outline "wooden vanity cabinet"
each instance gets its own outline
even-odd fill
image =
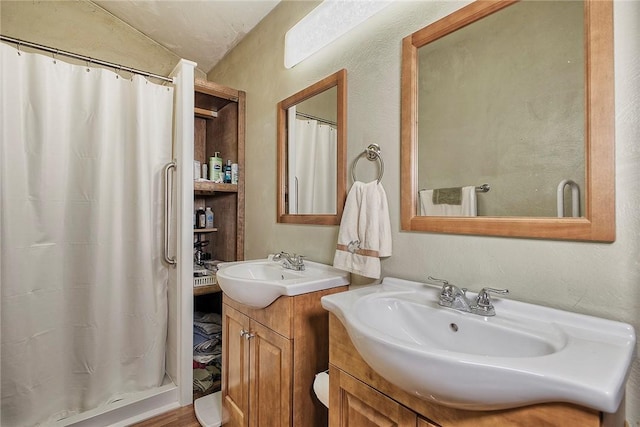
[[[417,419],[416,413],[412,411],[360,381],[331,365],[330,370],[330,407],[336,405],[341,411],[331,411],[331,425],[367,427],[416,427]]]
[[[279,298],[266,308],[254,309],[239,303],[224,295],[222,311],[223,323],[223,343],[222,402],[229,419],[224,426],[235,427],[323,427],[327,425],[327,410],[317,399],[313,391],[314,374],[328,369],[328,349],[329,345],[328,314],[321,306],[320,300],[322,296],[347,290],[346,286],[289,297],[284,296]]]
[[[566,403],[546,403],[511,409],[492,411],[467,411],[441,406],[427,401],[405,392],[384,379],[365,363],[353,345],[342,323],[334,315],[330,313],[330,376],[329,427],[372,427],[376,426],[421,427],[520,427],[543,426],[574,427],[601,427],[601,414],[594,410]]]
[[[224,329],[223,362],[227,384],[225,397],[230,418],[228,425],[246,426],[250,425],[281,426],[291,425],[291,341],[225,304],[223,308],[224,321],[226,325]]]

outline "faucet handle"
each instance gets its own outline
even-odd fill
[[[430,276],[428,276],[428,280],[430,280],[434,282],[440,283],[444,286],[449,284],[449,281],[445,279],[441,279]]]
[[[441,296],[448,298],[452,298],[459,294],[465,295],[468,288],[459,288],[451,283],[445,279],[439,279],[428,275],[428,279],[434,282],[442,283]]]
[[[289,256],[289,254],[287,252],[281,251],[280,252],[273,255],[273,260],[275,261],[279,261],[284,256]]]
[[[490,297],[489,293],[503,294],[507,294],[509,293],[508,289],[497,289],[493,288],[485,287],[478,294],[476,300],[476,310],[487,316],[495,315],[495,310]]]
[[[304,271],[305,269],[304,258],[306,257],[303,255],[294,255],[293,260],[296,265],[296,269],[300,271]]]
[[[448,301],[452,301],[454,293],[454,286],[449,283],[447,279],[439,279],[428,275],[428,280],[435,282],[442,285],[440,296],[441,301],[445,300]]]

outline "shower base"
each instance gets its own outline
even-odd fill
[[[178,388],[166,374],[163,383],[160,387],[142,392],[132,394],[121,400],[61,420],[53,424],[54,427],[92,427],[98,425],[116,427],[126,427],[136,422],[144,420],[159,414],[179,407],[178,398]]]

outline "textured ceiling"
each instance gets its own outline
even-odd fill
[[[206,73],[281,1],[279,0],[121,0],[91,0],[96,4],[181,57],[198,63],[198,68]]]

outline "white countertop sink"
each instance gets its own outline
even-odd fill
[[[472,410],[504,409],[544,402],[569,402],[610,413],[615,413],[621,402],[635,349],[635,332],[631,325],[585,315],[494,297],[495,316],[487,317],[438,306],[440,287],[386,277],[382,284],[322,297],[322,305],[340,319],[361,356],[379,374],[393,384],[410,393],[446,406]]]
[[[291,296],[328,289],[349,284],[349,273],[327,265],[305,260],[305,271],[296,271],[282,267],[281,263],[272,261],[271,256],[266,259],[224,263],[220,264],[217,274],[217,280],[223,292],[231,298],[241,303],[254,308],[265,308],[282,295]]]

